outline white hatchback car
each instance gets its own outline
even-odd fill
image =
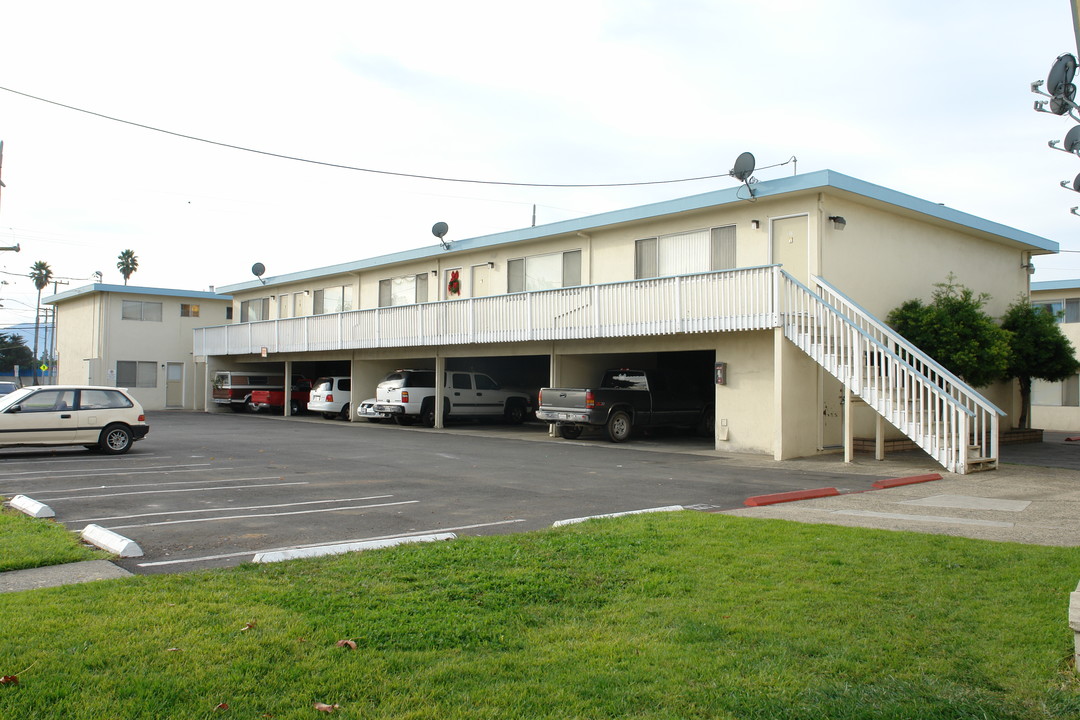
[[[89,386],[51,385],[25,387],[0,397],[0,446],[42,446],[81,445],[110,454],[125,454],[134,442],[145,437],[149,429],[142,406],[122,388]]]

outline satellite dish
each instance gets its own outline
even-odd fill
[[[1055,63],[1052,67],[1047,80],[1047,89],[1051,95],[1060,95],[1064,93],[1064,86],[1072,83],[1077,67],[1077,59],[1071,54],[1067,53],[1058,57]]]
[[[262,277],[266,270],[264,264],[260,262],[256,262],[251,268],[251,272],[257,277],[258,277],[261,283],[266,284]]]
[[[734,177],[741,182],[747,182],[754,170],[756,165],[756,161],[753,155],[749,152],[743,152],[736,160],[733,168],[729,171],[729,175]]]
[[[434,224],[432,228],[432,232],[439,240],[444,250],[449,249],[450,245],[449,241],[444,240],[444,237],[447,233],[449,229],[447,223],[441,221]]]
[[[1075,152],[1080,151],[1080,124],[1071,128],[1064,138],[1064,149],[1069,152]]]

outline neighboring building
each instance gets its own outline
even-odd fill
[[[1032,385],[1031,427],[1050,431],[1069,432],[1080,431],[1080,375],[1074,375],[1065,381],[1057,382],[1033,380]],[[1044,307],[1059,318],[1060,329],[1076,350],[1080,353],[1080,280],[1031,282],[1031,304]]]
[[[959,472],[996,465],[998,429],[1004,415],[1015,418],[1011,385],[972,392],[894,335],[878,320],[908,298],[928,298],[950,272],[966,287],[993,295],[987,312],[999,316],[1014,297],[1027,293],[1032,256],[1056,252],[1058,243],[831,171],[822,171],[536,227],[450,242],[447,250],[437,246],[232,285],[235,324],[205,328],[195,333],[195,355],[209,370],[273,368],[289,373],[351,374],[356,399],[394,368],[413,367],[484,370],[511,386],[584,386],[596,383],[608,367],[670,367],[690,378],[724,370],[726,384],[713,385],[717,450],[764,453],[781,460],[843,449],[850,458],[855,435],[879,439],[910,436],[947,468]]]
[[[191,340],[195,328],[224,323],[231,308],[231,298],[216,293],[104,284],[93,284],[54,295],[42,301],[56,307],[58,383],[90,384],[126,387],[148,411],[169,408],[205,409],[205,366],[193,363]]]

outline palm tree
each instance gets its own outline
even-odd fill
[[[120,271],[124,279],[124,284],[127,285],[129,278],[138,268],[138,261],[132,249],[127,249],[122,251],[118,257],[117,267]]]
[[[33,348],[34,360],[34,384],[38,385],[38,365],[40,364],[38,356],[38,335],[40,322],[41,304],[41,291],[46,288],[51,281],[53,274],[51,269],[47,262],[43,261],[38,261],[33,264],[29,276],[37,290],[37,309],[35,317],[34,350]]]

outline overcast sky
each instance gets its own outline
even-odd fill
[[[106,283],[122,283],[116,256],[129,247],[139,259],[134,285],[200,290],[249,280],[256,260],[276,275],[436,244],[430,226],[444,220],[456,240],[529,226],[534,208],[539,224],[734,186],[731,178],[617,189],[529,188],[410,179],[291,161],[185,139],[181,135],[334,164],[392,172],[488,181],[560,184],[644,182],[726,174],[741,151],[755,153],[760,181],[827,168],[1055,240],[1065,250],[1079,251],[1080,196],[1057,185],[1080,172],[1080,159],[1046,147],[1076,124],[1071,119],[1033,112],[1030,82],[1044,78],[1059,53],[1076,51],[1069,0],[885,1],[549,0],[542,2],[209,2],[187,2],[6,3],[0,20],[0,138],[4,143],[0,246],[21,244],[22,253],[0,252],[0,326],[32,321],[36,292],[25,274],[40,259],[76,288],[100,270]],[[1036,281],[1080,277],[1080,251],[1036,261]],[[148,130],[14,94],[11,90],[173,133]]]

